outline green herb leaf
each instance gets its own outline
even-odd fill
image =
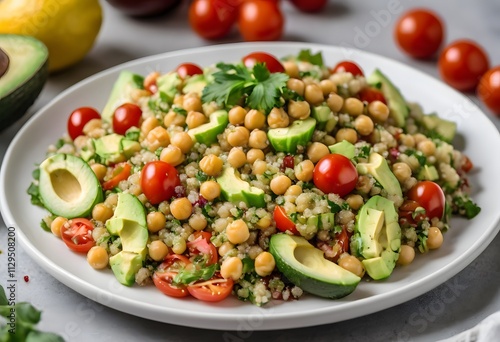
[[[4,288],[1,285],[0,287],[0,306],[8,305],[8,302]]]
[[[194,282],[202,280],[206,281],[213,277],[217,269],[218,264],[213,264],[208,266],[204,265],[200,268],[189,269],[185,268],[181,269],[174,278],[173,282],[177,284],[190,284]]]
[[[209,179],[208,175],[203,172],[204,171],[199,170],[196,175],[197,176],[195,176],[198,181],[203,182]]]
[[[317,66],[323,67],[324,64],[322,54],[321,52],[317,52],[316,54],[312,54],[311,50],[309,49],[304,49],[299,52],[297,59],[301,61],[305,61],[310,63],[314,65],[319,65]]]
[[[177,114],[184,116],[187,116],[187,112],[184,108],[178,107],[173,107],[173,111]]]
[[[327,201],[329,206],[332,213],[337,213],[341,211],[342,210],[341,206],[332,201],[328,200]]]
[[[27,190],[27,192],[31,197],[31,202],[34,206],[35,205],[43,207],[43,204],[41,200],[39,190],[39,186],[32,182]]]
[[[53,333],[43,332],[37,330],[33,330],[27,335],[26,340],[26,342],[64,342],[64,339],[60,336],[56,334]]]

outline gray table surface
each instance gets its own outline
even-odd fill
[[[367,316],[329,325],[278,331],[234,331],[229,333],[170,325],[147,320],[114,310],[91,301],[59,282],[40,268],[19,246],[17,270],[18,275],[29,275],[30,283],[20,282],[20,300],[31,302],[43,311],[40,329],[59,333],[69,341],[209,341],[331,341],[433,341],[452,336],[475,325],[487,316],[500,309],[500,236],[497,236],[480,256],[456,276],[429,292],[408,302]],[[416,2],[351,0],[347,1],[330,1],[324,13],[314,15],[300,14],[286,1],[282,1],[286,19],[286,31],[282,40],[311,42],[334,45],[346,44],[396,59],[438,78],[435,61],[419,61],[408,58],[399,51],[393,40],[393,28],[398,15],[411,7],[422,6],[432,8],[441,15],[446,24],[447,42],[461,38],[475,39],[488,51],[492,65],[500,64],[500,22],[498,18],[500,11],[500,1],[471,1],[463,0],[438,2],[429,0]],[[91,75],[115,65],[141,57],[175,50],[213,44],[196,36],[187,23],[187,3],[183,4],[171,14],[160,17],[140,20],[122,16],[102,0],[105,20],[99,36],[93,49],[80,64],[64,72],[51,76],[40,97],[21,121],[0,134],[0,161],[15,134],[29,117],[64,89]],[[446,287],[451,287],[456,295],[454,300],[438,305]],[[480,106],[500,130],[500,121],[483,106],[473,94],[467,95]],[[6,251],[6,225],[0,220],[0,249]],[[6,274],[6,252],[0,255],[0,274]],[[229,43],[241,40],[236,33],[216,43]],[[361,39],[359,31],[367,33],[372,30],[368,39]],[[391,5],[397,12],[387,12]],[[389,16],[381,16],[382,10]]]

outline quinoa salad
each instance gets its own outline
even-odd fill
[[[363,280],[382,281],[417,258],[432,258],[432,251],[445,244],[452,214],[472,219],[481,211],[471,198],[467,174],[473,167],[472,161],[452,145],[457,126],[435,113],[426,113],[380,70],[365,70],[353,61],[325,61],[321,53],[303,49],[293,56],[275,56],[259,51],[242,57],[241,61],[222,62],[215,65],[180,64],[175,70],[139,75],[125,70],[120,73],[104,108],[80,107],[68,115],[67,133],[48,147],[46,159],[37,164],[29,190],[32,204],[44,207],[49,213],[41,222],[42,228],[52,233],[50,243],[66,243],[69,253],[80,253],[97,272],[111,272],[123,286],[153,286],[169,297],[191,297],[216,303],[231,295],[259,306],[274,300],[297,300],[306,293],[332,299],[348,296]]]

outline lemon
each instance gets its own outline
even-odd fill
[[[92,47],[101,27],[102,19],[102,9],[98,0],[0,0],[0,33],[18,34],[32,36],[43,42],[49,50],[49,71],[57,71],[73,65],[80,61]]]

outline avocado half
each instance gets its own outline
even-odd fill
[[[32,37],[12,34],[0,34],[0,131],[12,124],[23,116],[39,95],[48,77],[48,51],[45,45],[40,41]]]

